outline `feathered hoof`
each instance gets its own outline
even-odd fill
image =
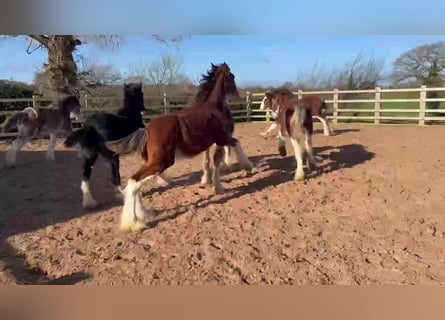
[[[294,181],[300,182],[304,180],[305,176],[304,173],[296,173],[294,177]]]
[[[93,199],[90,199],[86,198],[88,199],[83,199],[82,205],[84,209],[88,210],[95,209],[99,207],[99,203]]]
[[[285,146],[280,146],[278,149],[280,156],[284,157],[288,154],[287,153]]]
[[[126,232],[138,232],[143,230],[147,228],[147,224],[143,222],[138,220],[130,223],[121,224],[120,226],[120,230]]]
[[[224,194],[225,190],[220,184],[219,186],[215,186],[213,187],[213,191],[215,195],[220,195]]]

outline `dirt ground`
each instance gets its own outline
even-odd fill
[[[295,162],[289,143],[287,157],[279,157],[275,138],[265,139],[258,134],[267,124],[238,124],[236,133],[259,172],[250,175],[241,170],[223,175],[224,195],[213,196],[210,189],[199,188],[201,157],[180,162],[166,172],[175,179],[173,187],[164,188],[150,182],[144,189],[144,203],[156,209],[149,229],[139,233],[122,233],[118,228],[121,203],[113,197],[110,167],[101,158],[93,170],[92,193],[103,206],[94,212],[81,209],[81,162],[74,153],[59,146],[54,163],[47,161],[41,147],[47,142],[36,141],[32,149],[28,146],[19,154],[17,166],[11,169],[4,168],[6,144],[0,144],[0,284],[7,284],[239,284],[443,284],[445,280],[445,180],[445,127],[418,127],[337,125],[335,137],[323,137],[319,124],[313,139],[316,154],[323,158],[316,172],[311,173],[305,182],[293,182]],[[123,185],[141,162],[137,155],[121,158],[121,170]]]

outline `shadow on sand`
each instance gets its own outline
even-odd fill
[[[9,168],[5,167],[5,151],[0,152],[0,272],[5,271],[14,278],[14,281],[20,284],[74,284],[86,280],[91,276],[86,273],[79,273],[67,275],[56,279],[48,278],[42,270],[30,267],[26,262],[25,257],[19,253],[8,243],[7,239],[14,235],[33,231],[53,224],[67,221],[77,217],[92,214],[96,211],[82,209],[82,197],[80,186],[83,160],[77,158],[76,152],[65,150],[55,152],[55,161],[49,161],[45,159],[45,151],[31,151],[23,150],[18,155],[16,166]],[[91,187],[97,200],[104,204],[99,210],[122,204],[118,200],[113,198],[114,191],[111,185],[111,170],[109,164],[99,157],[92,174],[91,181]]]
[[[246,195],[261,191],[266,188],[279,185],[294,180],[294,169],[296,165],[294,156],[281,157],[276,154],[272,155],[249,157],[257,168],[263,172],[271,172],[271,174],[265,177],[254,181],[248,185],[226,190],[226,195],[216,197],[211,195],[192,205],[186,206],[180,206],[167,210],[171,212],[161,218],[154,218],[151,222],[149,227],[153,227],[162,222],[173,219],[188,211],[189,207],[200,208],[204,208],[213,204],[223,204],[230,200]],[[351,168],[370,160],[374,157],[374,153],[366,150],[365,146],[358,144],[349,144],[333,147],[324,147],[314,148],[315,155],[330,151],[328,155],[322,157],[331,161],[326,164],[317,166],[317,168],[308,174],[306,180],[313,179],[321,175],[345,168]],[[199,183],[202,172],[200,171],[185,175],[176,179],[171,187],[154,188],[148,193],[164,191],[171,188],[182,187]],[[238,170],[237,166],[233,166],[228,172],[232,172]],[[223,179],[226,183],[232,181],[228,179]]]

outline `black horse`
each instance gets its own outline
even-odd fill
[[[118,140],[127,136],[139,128],[145,127],[142,116],[145,109],[144,102],[144,96],[142,90],[142,83],[132,83],[128,84],[124,84],[124,107],[118,110],[117,114],[105,113],[103,112],[94,114],[86,119],[82,128],[69,135],[64,142],[65,147],[75,147],[79,148],[84,158],[83,173],[81,188],[83,195],[83,208],[95,208],[98,204],[91,195],[89,183],[93,167],[99,154],[103,156],[111,164],[112,178],[112,182],[119,193],[122,192],[120,187],[121,183],[119,168],[119,156],[110,150],[105,145],[106,141]]]

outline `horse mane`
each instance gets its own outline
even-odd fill
[[[216,80],[216,70],[222,65],[213,65],[212,63],[212,67],[211,69],[207,71],[207,74],[203,74],[199,84],[198,91],[195,97],[195,102],[201,102],[205,101],[213,88],[215,84]]]

